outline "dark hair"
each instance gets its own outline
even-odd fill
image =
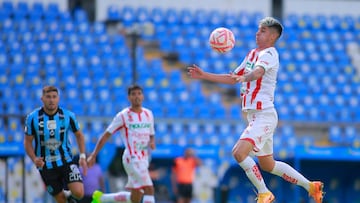
[[[128,87],[128,95],[130,95],[133,90],[139,90],[143,91],[142,87],[139,85],[135,84]]]
[[[58,88],[57,88],[54,86],[44,86],[42,90],[42,95],[45,95],[46,93],[53,92],[59,93]]]
[[[277,32],[279,35],[279,39],[281,35],[283,30],[283,27],[280,22],[276,19],[272,17],[265,17],[265,18],[261,20],[259,24],[263,26],[270,27],[270,28],[274,28]]]

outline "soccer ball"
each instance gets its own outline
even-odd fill
[[[229,51],[234,47],[235,43],[235,39],[234,35],[232,31],[228,29],[223,27],[219,27],[212,31],[209,38],[209,43],[212,49],[217,52],[220,53],[224,53]]]

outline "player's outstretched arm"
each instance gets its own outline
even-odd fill
[[[234,84],[238,82],[233,78],[232,79],[231,74],[216,74],[203,71],[201,68],[194,64],[194,65],[191,66],[187,68],[188,72],[188,75],[192,78],[196,79],[200,79],[218,83],[229,84]]]
[[[83,157],[81,156],[82,154],[85,155],[85,139],[83,134],[82,131],[78,130],[75,134],[77,142],[79,148],[80,156],[79,161],[79,165],[83,168],[83,172],[86,177],[87,174],[87,168],[86,157]]]

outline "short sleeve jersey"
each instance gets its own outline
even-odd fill
[[[176,179],[177,183],[184,184],[190,184],[193,182],[195,174],[195,171],[197,164],[196,160],[193,158],[189,158],[185,159],[184,157],[179,157],[175,159],[173,165],[173,171],[176,175]]]
[[[76,132],[80,129],[78,122],[73,112],[67,110],[59,107],[57,111],[54,115],[50,115],[46,114],[42,107],[35,110],[26,117],[25,123],[25,127],[24,131],[26,136],[33,136],[35,141],[35,145],[34,149],[37,157],[44,157],[45,167],[49,169],[54,168],[61,166],[65,163],[71,162],[73,156],[71,150],[71,145],[69,139],[69,131]]]
[[[259,79],[248,82],[244,82],[241,87],[242,105],[242,110],[250,110],[248,109],[259,110],[269,108],[274,106],[274,94],[276,86],[277,74],[279,67],[279,56],[277,51],[274,47],[270,47],[260,51],[256,49],[251,50],[240,65],[234,70],[234,74],[241,75],[251,72],[255,67],[260,66],[264,68],[265,74]]]
[[[125,146],[124,156],[131,158],[135,158],[139,160],[148,160],[149,156],[148,151],[150,139],[150,136],[155,134],[154,125],[154,119],[152,111],[148,109],[143,107],[141,113],[133,112],[129,106],[118,113],[113,119],[106,131],[112,134],[120,130],[121,137],[123,142]]]

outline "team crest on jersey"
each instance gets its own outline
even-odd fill
[[[56,123],[56,121],[54,120],[50,120],[46,122],[47,126],[48,129],[51,130],[55,130],[57,126]]]

